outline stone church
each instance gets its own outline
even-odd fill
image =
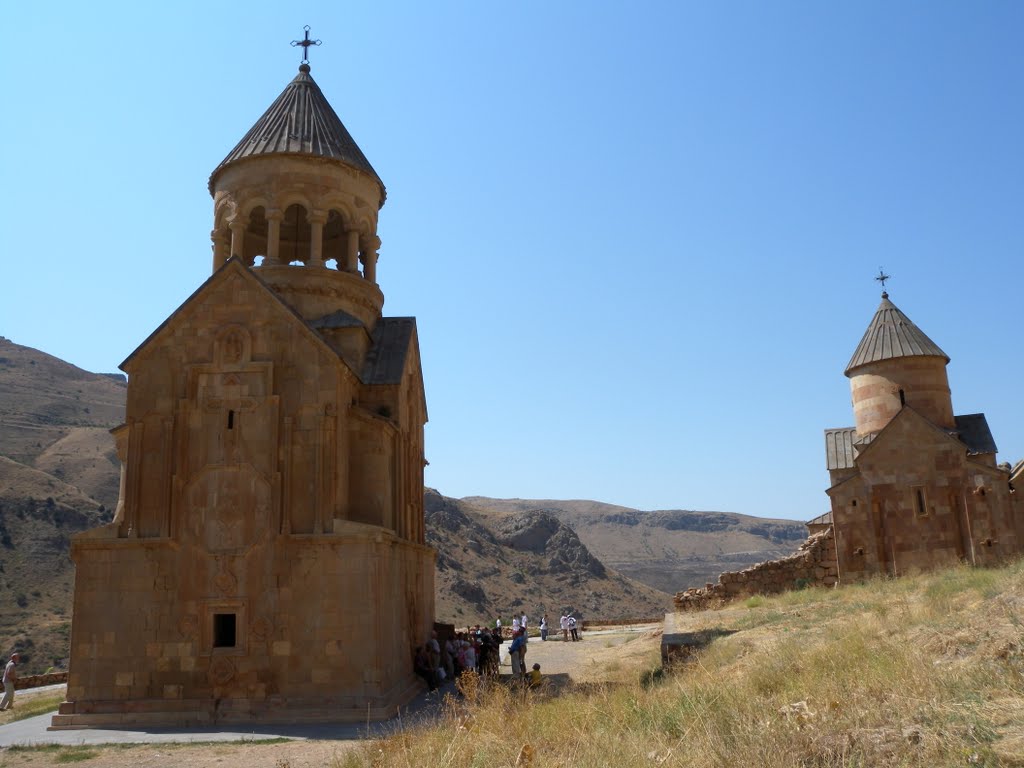
[[[208,183],[214,202],[212,275],[120,366],[128,375],[126,423],[113,431],[122,466],[120,500],[112,523],[76,536],[71,545],[76,574],[67,700],[53,720],[54,728],[111,725],[168,725],[259,720],[363,720],[388,716],[420,690],[412,668],[412,650],[433,628],[435,554],[424,542],[423,477],[426,410],[415,319],[382,316],[383,295],[377,281],[378,213],[385,201],[384,185],[312,78],[305,59],[296,77],[213,172]]]
[[[898,574],[960,562],[990,564],[1021,553],[1024,546],[1024,479],[1021,469],[997,464],[996,445],[984,413],[954,415],[946,367],[951,359],[882,293],[882,301],[844,373],[850,378],[855,426],[825,431],[827,466],[830,476],[831,513],[808,523],[812,532],[833,527],[839,580],[850,581],[876,574]]]

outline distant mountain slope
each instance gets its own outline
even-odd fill
[[[27,672],[39,672],[62,663],[68,652],[74,570],[68,555],[70,538],[74,533],[110,521],[117,501],[120,467],[109,430],[123,421],[127,382],[122,374],[92,374],[52,356],[0,337],[0,652],[21,649]]]
[[[475,508],[469,503],[445,497],[430,488],[425,493],[427,543],[437,549],[437,614],[440,620],[463,624],[494,620],[499,615],[507,619],[514,613],[526,613],[536,624],[543,613],[556,622],[562,610],[571,609],[581,619],[653,618],[671,610],[671,596],[609,570],[581,541],[572,529],[548,513],[535,511],[514,512],[498,517]]]
[[[631,578],[659,590],[670,593],[716,580],[721,571],[740,569],[754,563],[791,553],[807,536],[806,527],[799,521],[760,518],[733,513],[674,510],[649,512],[586,500],[539,500],[466,497],[461,500],[484,513],[497,517],[533,511],[547,512],[572,528],[590,551],[606,565]]]
[[[0,337],[0,454],[20,463],[43,470],[68,483],[79,487],[106,507],[113,507],[117,500],[119,465],[113,453],[114,442],[107,431],[123,422],[127,382],[123,375],[90,373],[52,356]]]

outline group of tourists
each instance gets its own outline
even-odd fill
[[[527,673],[525,661],[529,637],[524,615],[523,621],[513,632],[513,638],[509,648],[509,657],[512,670],[512,677],[514,681],[524,681],[531,687],[537,687],[541,685],[542,679],[540,671],[541,667],[538,663],[534,663],[531,670]]]
[[[578,621],[570,612],[568,615],[563,614],[560,619],[560,629],[563,635],[563,641],[569,641],[570,633],[573,641],[579,641],[578,626]]]
[[[503,639],[500,628],[490,629],[476,625],[447,638],[443,643],[439,642],[437,631],[432,631],[430,639],[423,645],[416,648],[414,659],[414,671],[426,681],[431,691],[447,679],[455,679],[465,671],[471,670],[484,677],[496,676],[499,670],[500,650]]]
[[[572,611],[562,614],[559,621],[559,629],[562,633],[563,641],[570,641],[570,636],[573,641],[579,641],[579,621],[572,615]],[[524,613],[521,617],[512,618],[512,636],[521,629],[527,632],[527,617]],[[541,641],[547,641],[549,632],[549,627],[546,614],[541,617],[539,626]],[[495,626],[499,632],[502,628],[502,620],[500,616],[495,620]]]
[[[432,691],[448,679],[455,679],[465,671],[471,670],[484,677],[495,677],[499,674],[501,645],[509,638],[508,654],[513,679],[522,681],[531,687],[541,686],[540,664],[535,663],[528,669],[526,662],[530,628],[526,614],[513,616],[510,626],[504,626],[499,615],[492,629],[477,624],[440,641],[436,630],[425,643],[414,650],[414,671],[426,681]],[[569,611],[561,615],[558,626],[563,642],[579,640],[579,622]],[[546,615],[542,615],[539,625],[539,633],[542,641],[548,641],[549,623]]]

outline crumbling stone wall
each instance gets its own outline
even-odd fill
[[[693,588],[677,593],[674,598],[675,609],[680,611],[701,610],[716,607],[735,599],[758,594],[774,594],[805,586],[834,586],[838,580],[838,573],[834,535],[831,528],[811,535],[794,554],[776,560],[766,561],[749,567],[741,571],[721,573],[718,584],[708,584],[703,588]]]
[[[19,690],[59,684],[67,682],[68,672],[58,672],[56,673],[50,673],[19,677],[14,687]]]

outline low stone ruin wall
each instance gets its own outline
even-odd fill
[[[16,690],[26,689],[58,684],[62,684],[67,682],[68,672],[59,672],[53,673],[25,676],[20,676],[16,682],[15,686]]]
[[[623,619],[603,620],[599,619],[589,620],[586,622],[587,628],[606,627],[615,627],[648,624],[661,624],[664,620],[662,616],[655,618],[639,618]]]
[[[829,529],[811,535],[794,554],[775,560],[760,563],[738,572],[721,573],[718,584],[709,584],[702,588],[692,588],[676,594],[673,600],[677,611],[691,611],[717,607],[735,599],[759,594],[764,595],[774,594],[807,586],[834,586],[838,580],[836,552],[833,530]]]

